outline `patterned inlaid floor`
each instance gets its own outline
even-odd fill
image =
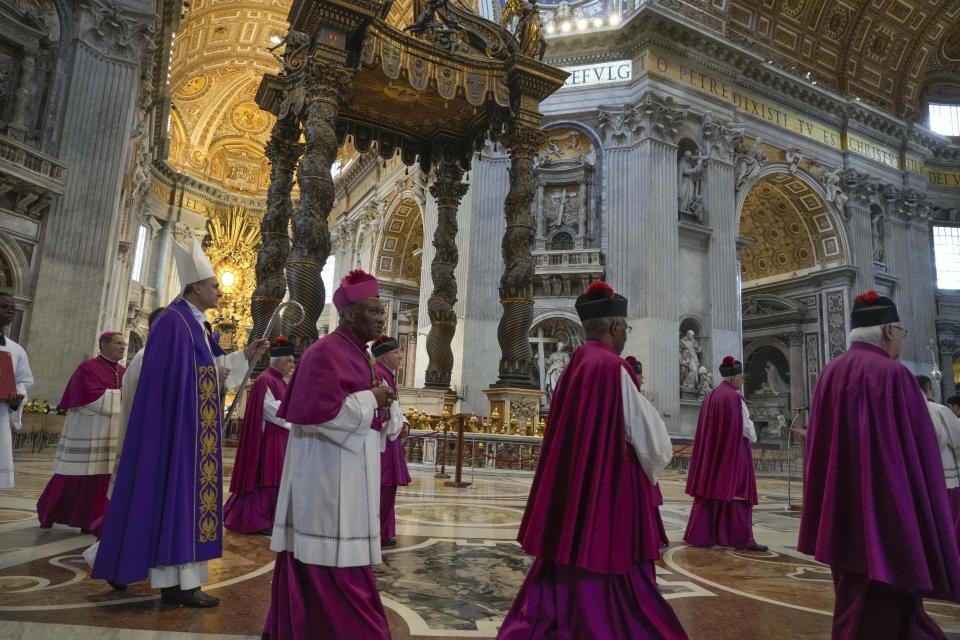
[[[0,638],[57,639],[94,638],[98,640],[163,638],[258,638],[268,604],[273,557],[266,536],[238,536],[225,532],[224,557],[211,563],[208,591],[221,598],[221,606],[210,611],[161,607],[157,593],[141,582],[120,593],[88,577],[88,569],[80,554],[94,539],[68,527],[39,530],[34,506],[50,474],[51,449],[39,454],[25,449],[16,452],[17,488],[0,492]],[[376,573],[395,639],[491,638],[532,562],[514,542],[530,483],[531,475],[476,475],[470,488],[448,488],[426,468],[412,468],[413,484],[400,490],[397,510],[399,547],[386,550]],[[684,474],[671,470],[661,483],[666,502],[661,510],[672,543],[657,568],[657,581],[693,640],[829,639],[833,591],[829,570],[795,551],[799,512],[787,509],[787,485],[782,477],[763,476],[758,480],[761,503],[754,514],[755,537],[772,548],[767,554],[689,548],[681,540],[691,502],[683,493]],[[960,605],[928,601],[927,608],[953,639],[960,639]],[[228,450],[225,462],[228,475],[232,467],[233,450]]]

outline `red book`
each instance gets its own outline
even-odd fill
[[[0,399],[5,399],[17,393],[12,356],[10,352],[0,350]]]

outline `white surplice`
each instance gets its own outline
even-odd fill
[[[948,407],[927,400],[927,406],[935,429],[947,487],[949,489],[957,488],[960,484],[960,463],[958,463],[958,454],[960,454],[960,421]]]
[[[741,397],[742,420],[743,424],[742,430],[743,436],[751,443],[757,443],[757,437],[754,424],[749,414],[749,409],[745,400]]]
[[[20,431],[23,408],[27,401],[27,391],[34,381],[26,353],[21,346],[5,335],[5,346],[0,346],[0,351],[5,351],[11,353],[17,392],[25,397],[17,410],[13,410],[5,403],[0,403],[0,489],[10,488],[14,487],[14,472],[12,450],[12,435],[11,428]]]
[[[666,427],[659,414],[646,397],[642,395],[625,369],[621,373],[621,385],[627,442],[632,446],[643,469],[645,474],[652,484],[656,484],[658,477],[670,462],[672,458],[673,449]]]
[[[121,405],[121,393],[119,389],[109,389],[101,397],[86,405],[68,410],[53,465],[53,472],[60,475],[75,476],[112,474],[116,460],[119,440]]]
[[[282,399],[278,399],[274,397],[270,389],[267,389],[264,399],[261,423],[261,431],[264,432],[268,422],[285,429],[289,431],[292,428],[290,423],[277,417]]]
[[[299,562],[330,567],[366,566],[381,563],[379,502],[380,498],[380,452],[384,450],[387,438],[396,436],[402,426],[402,416],[396,403],[390,406],[390,419],[384,421],[382,432],[370,429],[377,407],[373,391],[365,390],[347,396],[338,415],[328,422],[317,425],[292,424],[281,481],[270,548],[276,552],[289,551]]]

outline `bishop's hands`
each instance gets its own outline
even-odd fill
[[[257,339],[248,343],[243,351],[246,359],[249,362],[253,361],[261,356],[269,350],[270,342],[266,339]]]
[[[389,407],[395,399],[395,397],[391,389],[385,385],[380,385],[378,386],[374,386],[371,390],[374,395],[378,408],[383,409]]]
[[[5,398],[0,399],[0,402],[5,402],[8,406],[10,410],[17,410],[24,399],[24,395],[15,393]]]

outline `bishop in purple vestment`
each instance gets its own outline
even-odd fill
[[[627,299],[615,294],[606,283],[594,282],[575,302],[587,338],[560,376],[551,404],[542,450],[518,536],[523,549],[536,558],[497,636],[509,640],[552,638],[653,639],[687,638],[676,616],[657,588],[653,562],[660,557],[654,485],[673,455],[665,426],[651,404],[639,393],[639,383],[632,369],[620,356],[626,340]]]
[[[756,434],[744,400],[740,394],[743,383],[742,364],[728,355],[718,369],[723,381],[707,395],[701,407],[685,491],[694,499],[684,539],[688,544],[705,547],[719,546],[765,552],[768,548],[755,542],[752,530],[752,508],[758,501],[751,449],[751,443],[756,441]]]
[[[107,580],[117,589],[150,576],[152,587],[161,589],[162,603],[204,608],[218,605],[218,600],[202,592],[198,586],[207,578],[207,561],[222,556],[222,478],[221,385],[230,369],[240,370],[269,346],[266,340],[252,340],[245,350],[226,357],[224,367],[218,367],[217,358],[225,355],[213,337],[203,311],[217,307],[221,294],[215,272],[195,239],[190,253],[176,245],[175,256],[181,281],[187,283],[182,297],[168,306],[155,321],[144,354],[142,368],[131,410],[116,479],[91,577]]]
[[[396,546],[395,505],[398,487],[408,485],[411,481],[406,462],[404,447],[404,440],[409,430],[409,425],[405,422],[400,404],[395,401],[390,413],[402,422],[403,427],[395,437],[387,437],[381,456],[380,484],[381,488],[380,509],[381,531],[381,545],[386,546]],[[371,346],[371,353],[375,357],[377,378],[397,395],[396,372],[403,361],[403,353],[396,339],[388,336],[379,336]]]
[[[923,609],[923,596],[960,601],[960,563],[935,432],[923,396],[909,370],[898,362],[905,330],[900,324],[896,307],[890,299],[871,291],[855,299],[851,320],[850,349],[830,362],[820,374],[812,400],[806,446],[804,505],[797,548],[831,567],[836,595],[833,623],[833,640],[863,639],[910,640],[946,637]]]
[[[269,609],[262,636],[277,640],[317,636],[332,640],[383,639],[391,635],[371,566],[381,561],[379,505],[380,491],[380,455],[384,438],[392,435],[389,429],[374,430],[374,416],[390,410],[394,392],[379,383],[366,344],[382,333],[385,319],[376,279],[357,269],[346,276],[332,298],[340,315],[339,327],[305,350],[289,385],[278,416],[291,424],[290,440],[283,470],[270,548],[277,553]]]
[[[270,364],[257,378],[249,392],[230,484],[230,497],[223,506],[224,526],[232,532],[246,534],[272,530],[275,510],[290,426],[287,422],[277,417],[280,404],[286,392],[287,381],[294,371],[294,346],[286,337],[281,336],[273,340],[270,349]]]

